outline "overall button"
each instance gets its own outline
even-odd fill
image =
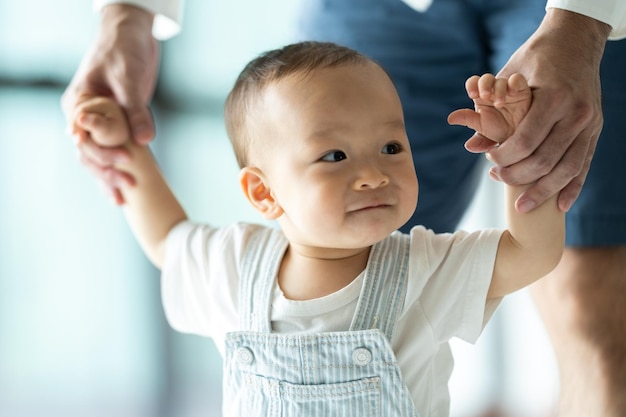
[[[254,360],[254,356],[251,350],[245,347],[240,347],[236,350],[235,355],[235,357],[238,362],[243,365],[247,365],[251,364]]]
[[[361,347],[354,350],[353,355],[353,359],[356,365],[363,366],[368,365],[372,360],[372,353],[366,348]]]

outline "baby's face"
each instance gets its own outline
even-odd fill
[[[404,123],[401,104],[393,85],[383,70],[372,63],[316,70],[307,76],[295,75],[269,86],[264,95],[261,107],[262,120],[256,123],[261,139],[266,145],[259,155],[259,167],[266,175],[272,194],[284,212],[278,220],[290,242],[313,247],[351,249],[367,247],[382,239],[405,223],[413,213],[417,203],[418,185]]]

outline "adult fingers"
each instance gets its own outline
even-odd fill
[[[599,133],[598,133],[588,147],[587,154],[580,174],[573,179],[567,186],[563,188],[559,194],[558,203],[559,208],[564,211],[568,211],[574,203],[582,190],[584,184],[591,165],[592,160],[597,144]]]
[[[79,101],[78,97],[77,88],[72,82],[68,86],[63,93],[60,100],[62,110],[64,114],[66,121],[66,129],[69,134],[73,133],[72,131],[74,123],[74,118],[76,114],[76,109]]]
[[[588,132],[584,131],[578,133],[575,137],[571,138],[571,128],[559,122],[553,129],[545,140],[527,156],[520,161],[508,166],[500,166],[494,156],[507,142],[489,151],[489,159],[498,165],[491,170],[501,181],[513,185],[530,184],[538,181],[543,177],[549,174],[558,167],[558,172],[552,177],[561,179],[561,185],[565,186],[571,179],[580,174],[589,145]]]
[[[124,203],[123,196],[119,189],[120,186],[125,185],[131,186],[135,185],[135,179],[127,173],[114,169],[113,164],[124,160],[128,160],[129,156],[128,151],[124,148],[103,148],[98,146],[89,138],[82,135],[77,145],[80,162],[96,177],[104,192],[115,204],[120,205]]]
[[[155,129],[152,114],[148,106],[136,102],[132,102],[124,107],[128,122],[130,126],[133,139],[139,144],[147,144],[155,137]]]
[[[95,163],[86,156],[86,155],[79,152],[79,159],[82,165],[86,168],[103,184],[112,189],[122,186],[133,186],[136,184],[136,180],[126,172],[118,170],[112,167],[103,167]]]
[[[491,150],[489,154],[490,160],[500,167],[508,167],[521,161],[526,162],[522,166],[523,170],[518,169],[513,172],[519,175],[519,171],[522,171],[521,179],[510,178],[510,184],[528,183],[536,180],[547,173],[546,171],[534,177],[531,181],[522,182],[534,173],[538,173],[538,169],[543,167],[535,165],[539,162],[543,163],[552,162],[553,167],[576,135],[572,135],[571,126],[568,133],[565,129],[557,130],[554,124],[561,120],[560,108],[555,102],[554,95],[542,95],[540,91],[536,91],[529,111],[513,134],[498,147]],[[546,161],[536,158],[530,162],[525,160],[532,155],[541,146],[543,141],[556,141],[563,151],[555,155],[543,155]]]
[[[80,154],[85,156],[87,159],[103,168],[113,167],[117,163],[125,163],[130,161],[130,152],[124,147],[105,147],[99,146],[90,139],[82,139],[77,145]]]
[[[577,138],[572,145],[567,150],[561,159],[548,174],[543,176],[534,184],[521,194],[516,203],[517,209],[521,212],[527,212],[542,204],[553,195],[559,193],[559,208],[565,211],[569,209],[579,194],[589,169],[591,158],[595,149],[597,138],[592,143],[585,139],[586,131],[582,138]]]
[[[111,168],[103,168],[89,160],[86,156],[79,151],[78,156],[79,160],[84,167],[95,176],[104,194],[108,196],[114,204],[121,205],[125,203],[125,201],[121,192],[116,184],[120,184],[124,183],[134,185],[134,179],[127,174],[117,171]]]
[[[581,191],[589,171],[589,167],[587,166],[580,175],[576,177],[566,186],[560,191],[558,199],[558,205],[559,209],[565,212],[569,211],[572,206],[580,194]]]
[[[155,137],[155,128],[152,113],[149,107],[149,103],[153,93],[157,78],[159,57],[159,46],[149,32],[147,37],[136,50],[130,52],[126,59],[120,63],[124,68],[124,76],[111,85],[115,98],[124,110],[131,129],[133,139],[140,144],[147,144]]]

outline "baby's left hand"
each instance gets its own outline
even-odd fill
[[[72,132],[76,140],[76,145],[81,151],[79,155],[82,164],[99,179],[106,178],[109,184],[126,185],[131,186],[135,185],[135,179],[116,164],[130,162],[131,154],[127,148],[131,141],[131,134],[125,114],[120,106],[110,98],[104,97],[85,97],[84,101],[77,105],[73,121]],[[119,190],[115,188],[112,192],[113,201],[117,204],[122,204],[124,200]],[[108,157],[111,162],[107,162],[103,157]]]
[[[463,125],[476,131],[475,135],[466,142],[465,147],[471,152],[485,152],[510,137],[527,113],[531,103],[532,94],[525,78],[520,74],[514,74],[508,78],[496,78],[491,74],[485,74],[481,76],[473,76],[467,80],[466,87],[469,97],[474,100],[475,109],[460,109],[453,112],[448,116],[448,123],[455,125]]]
[[[107,147],[113,147],[123,145],[129,141],[131,137],[129,126],[124,113],[120,106],[116,102],[109,98],[105,97],[94,97],[85,100],[77,106],[74,119],[74,130],[81,129],[88,133],[90,137],[97,145]]]

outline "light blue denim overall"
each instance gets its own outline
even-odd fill
[[[223,416],[304,417],[312,416],[363,417],[419,416],[408,389],[402,380],[400,370],[390,343],[397,319],[403,307],[406,290],[409,249],[409,236],[396,233],[372,248],[355,314],[348,331],[305,334],[283,334],[271,333],[270,314],[272,290],[287,243],[281,232],[269,229],[255,235],[243,260],[240,293],[241,331],[227,334],[225,346],[224,397]]]

